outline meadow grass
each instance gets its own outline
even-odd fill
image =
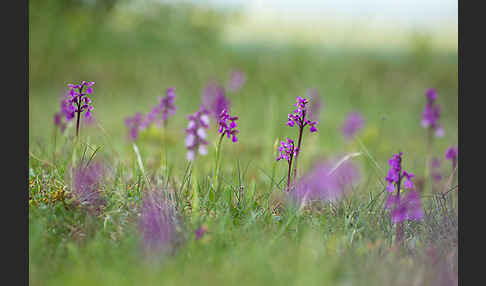
[[[445,176],[451,175],[450,162],[444,160],[446,147],[457,144],[457,52],[449,54],[428,49],[397,51],[387,53],[294,45],[230,44],[221,39],[221,27],[226,21],[222,15],[189,7],[162,7],[153,10],[150,17],[124,11],[95,9],[89,6],[64,6],[56,1],[30,1],[29,175],[29,278],[32,285],[343,285],[440,285],[442,277],[457,277],[457,191],[452,191],[443,196],[427,188],[421,191],[425,220],[405,223],[405,248],[396,248],[394,228],[384,207],[386,197],[385,178],[391,154],[404,152],[404,167],[416,174],[416,183],[424,180],[426,156],[438,156],[443,162],[442,171]],[[306,173],[318,161],[358,152],[351,160],[360,167],[361,179],[340,202],[316,204],[300,209],[287,203],[284,194],[288,166],[275,160],[277,153],[276,141],[295,135],[296,131],[286,125],[288,113],[292,111],[296,96],[305,96],[307,88],[317,88],[323,101],[323,110],[319,119],[318,132],[304,136],[299,166]],[[215,151],[218,135],[213,117],[209,131],[209,155],[198,157],[193,164],[186,161],[184,141],[188,115],[198,110],[203,87],[212,79],[225,86],[233,69],[244,71],[248,80],[240,91],[226,94],[232,102],[231,114],[238,115],[239,142],[223,141],[218,189],[212,190]],[[179,241],[168,254],[147,256],[141,251],[141,239],[137,224],[142,197],[151,187],[167,191],[181,217]],[[52,116],[59,108],[59,99],[69,83],[84,79],[96,82],[93,100],[95,124],[81,124],[80,137],[75,141],[73,125],[63,135],[54,126]],[[76,204],[72,197],[72,166],[91,159],[103,162],[109,171],[99,188],[106,203],[100,211],[92,212]],[[176,87],[177,113],[169,119],[167,128],[152,127],[141,133],[134,146],[128,139],[124,119],[138,111],[147,113],[169,86]],[[419,125],[425,101],[424,90],[433,86],[438,90],[445,136],[435,140],[429,153],[426,143],[426,130]],[[359,110],[365,118],[365,128],[352,140],[344,140],[340,130],[348,112]],[[209,231],[199,240],[194,240],[194,231],[203,224]],[[437,188],[445,192],[457,184],[444,181]],[[430,251],[441,249],[432,262]]]

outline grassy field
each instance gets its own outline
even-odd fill
[[[30,1],[29,108],[29,270],[31,285],[409,285],[457,285],[457,192],[440,195],[450,185],[445,178],[438,184],[429,179],[426,160],[436,156],[442,161],[441,174],[449,179],[451,166],[444,156],[447,147],[458,144],[458,52],[438,51],[420,41],[400,50],[367,50],[298,44],[239,43],[225,41],[223,27],[238,14],[227,15],[185,6],[175,7],[157,6],[143,14],[107,6],[78,5],[70,1]],[[341,201],[318,203],[299,209],[286,202],[284,188],[287,172],[285,162],[276,162],[278,140],[297,136],[297,130],[286,125],[288,113],[293,111],[296,96],[306,96],[307,88],[317,88],[323,103],[317,133],[305,134],[299,164],[302,173],[309,172],[317,162],[360,151],[351,161],[360,169],[360,179]],[[215,167],[215,150],[219,134],[213,118],[208,133],[208,155],[198,157],[193,165],[188,163],[184,144],[187,115],[198,110],[204,87],[212,80],[226,87],[232,70],[242,70],[248,79],[240,91],[226,93],[231,102],[231,113],[238,116],[239,142],[223,141],[218,189],[212,193],[211,181]],[[404,153],[403,167],[416,175],[414,181],[420,192],[425,215],[421,222],[404,222],[404,247],[397,248],[394,227],[384,206],[386,198],[385,185],[389,158],[400,151]],[[176,241],[166,253],[144,254],[138,224],[142,198],[153,189],[162,190],[171,198],[178,217]],[[74,126],[69,127],[63,135],[54,125],[53,116],[59,109],[59,100],[68,90],[67,84],[82,80],[95,81],[93,100],[95,124],[87,125],[82,121],[79,138],[74,138]],[[91,157],[105,165],[107,170],[99,188],[105,201],[102,208],[94,212],[80,206],[72,195],[72,167]],[[146,114],[168,87],[175,87],[177,111],[169,120],[167,127],[145,129],[135,143],[141,153],[138,158],[123,120],[138,111]],[[427,144],[427,132],[420,124],[425,102],[424,91],[432,87],[437,89],[445,136]],[[364,127],[353,140],[345,140],[340,131],[349,111],[361,111],[365,120]],[[200,240],[195,240],[194,231],[203,225],[207,230]]]

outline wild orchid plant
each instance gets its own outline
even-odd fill
[[[238,120],[238,116],[232,116],[228,113],[227,109],[223,109],[219,116],[218,121],[218,127],[219,125],[218,131],[221,135],[217,145],[216,156],[215,173],[214,171],[213,181],[217,187],[216,179],[219,173],[220,158],[221,150],[221,145],[222,141],[225,136],[229,139],[234,143],[238,142],[237,136],[240,130],[236,129],[237,125],[235,121]]]
[[[290,159],[290,155],[294,161],[294,168],[293,173],[294,181],[297,174],[297,162],[301,149],[302,140],[303,134],[305,127],[310,126],[310,133],[317,132],[316,126],[318,123],[317,121],[313,121],[308,118],[308,114],[307,105],[310,102],[305,98],[298,96],[296,97],[297,103],[294,105],[298,108],[292,112],[288,114],[288,120],[287,125],[291,127],[295,126],[299,126],[299,134],[297,146],[298,147],[294,148],[294,141],[287,138],[287,142],[283,142],[279,149],[280,153],[280,157],[277,157],[277,161],[283,158],[289,158],[285,160],[287,160],[289,164],[289,171],[292,163]],[[287,180],[287,191],[290,191],[291,172],[289,172]],[[288,154],[290,144],[292,148],[292,152]]]
[[[91,100],[87,95],[93,93],[93,88],[94,82],[81,81],[79,84],[70,84],[68,85],[70,89],[69,94],[62,104],[62,112],[66,115],[66,119],[70,120],[76,116],[76,137],[79,133],[79,126],[81,113],[85,112],[85,117],[88,118],[91,116],[91,113],[94,108],[91,104]]]
[[[294,141],[291,139],[287,137],[286,140],[281,142],[281,145],[278,150],[279,151],[279,155],[276,159],[278,162],[280,159],[284,159],[287,161],[288,165],[287,185],[286,189],[289,193],[290,189],[291,169],[293,157],[294,157],[295,153]]]
[[[401,242],[403,237],[403,221],[408,220],[421,220],[423,217],[423,213],[419,194],[415,189],[412,179],[415,175],[404,170],[402,171],[402,152],[394,155],[389,160],[390,169],[389,169],[388,174],[385,179],[388,183],[386,189],[390,194],[386,202],[385,208],[391,210],[390,215],[392,223],[397,224],[396,235],[397,242]],[[402,199],[400,196],[401,184],[404,179],[403,187],[410,190]],[[392,194],[396,189],[396,195]]]

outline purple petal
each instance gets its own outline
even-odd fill
[[[414,187],[414,186],[413,182],[409,179],[407,179],[404,183],[404,188],[411,189],[415,188]]]

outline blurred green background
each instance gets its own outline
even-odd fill
[[[236,148],[247,148],[265,157],[277,137],[295,135],[285,125],[286,115],[291,109],[297,95],[303,96],[308,88],[317,88],[324,103],[317,143],[319,155],[344,150],[340,128],[349,110],[358,110],[364,114],[367,128],[362,135],[383,143],[382,150],[373,150],[386,156],[398,149],[422,152],[425,130],[420,127],[420,118],[425,102],[424,91],[431,86],[437,88],[442,109],[442,121],[447,135],[436,142],[441,150],[457,141],[457,104],[458,88],[457,49],[434,40],[434,35],[415,31],[391,33],[383,26],[382,40],[376,41],[372,36],[366,44],[354,41],[333,43],[330,36],[325,44],[301,41],[289,31],[285,41],[273,40],[271,31],[265,36],[257,36],[269,27],[251,25],[243,11],[214,9],[210,5],[164,4],[139,1],[30,1],[30,33],[29,76],[30,80],[29,113],[29,143],[52,138],[53,115],[59,108],[59,98],[67,89],[68,83],[80,80],[96,81],[94,97],[95,118],[111,138],[113,148],[124,148],[127,131],[122,120],[138,111],[147,113],[169,86],[176,86],[178,111],[171,123],[172,131],[182,130],[187,123],[185,116],[197,110],[202,89],[211,79],[225,86],[233,69],[244,71],[248,80],[240,92],[227,95],[232,101],[232,112],[240,116],[241,142]],[[99,131],[82,130],[91,135],[94,143],[100,135]],[[299,34],[310,33],[319,36],[318,29],[301,29]],[[247,34],[254,32],[254,38],[240,36],[233,30],[243,31]],[[358,38],[359,30],[354,34],[348,31],[347,39]],[[278,25],[271,30],[286,33]],[[400,41],[401,45],[386,44],[388,39],[390,43]],[[346,38],[344,29],[341,38]]]

